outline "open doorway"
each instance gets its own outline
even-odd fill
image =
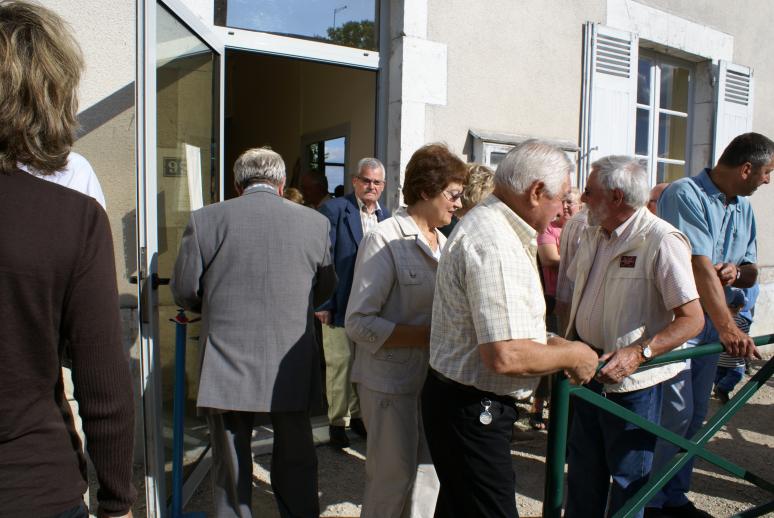
[[[283,156],[287,169],[287,186],[298,187],[303,173],[314,170],[324,173],[328,181],[328,194],[352,192],[351,179],[355,174],[359,158],[374,156],[377,75],[375,71],[249,52],[228,50],[226,54],[224,152],[225,196],[228,200],[236,195],[233,185],[233,165],[237,157],[248,148],[267,145]]]

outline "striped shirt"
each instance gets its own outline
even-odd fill
[[[490,195],[459,222],[446,245],[438,267],[430,340],[430,364],[432,368],[454,381],[501,395],[512,395],[518,398],[526,397],[537,386],[538,378],[525,378],[497,374],[484,365],[479,354],[479,344],[516,339],[531,339],[542,343],[546,342],[545,304],[536,263],[537,232],[494,195]]]

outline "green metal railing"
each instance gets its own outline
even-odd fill
[[[553,387],[551,399],[546,466],[546,478],[543,511],[544,518],[561,518],[564,495],[564,472],[568,431],[569,396],[579,397],[681,448],[679,452],[670,463],[659,472],[651,475],[650,479],[623,508],[616,513],[613,518],[628,518],[633,516],[687,463],[694,457],[700,457],[730,473],[770,492],[774,498],[774,484],[747,470],[705,449],[705,445],[722,427],[771,377],[774,372],[774,358],[766,363],[742,388],[688,440],[620,406],[582,386],[572,386],[564,375],[558,375]],[[719,342],[667,353],[646,363],[642,367],[674,362],[723,352],[723,347]],[[741,512],[736,517],[756,517],[774,511],[774,499],[770,502]],[[764,335],[753,339],[757,346],[774,343],[774,335]]]

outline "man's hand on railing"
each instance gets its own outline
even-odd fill
[[[729,325],[718,329],[719,340],[724,346],[726,351],[729,355],[737,357],[756,358],[760,359],[761,357],[751,337],[738,328],[733,321]]]
[[[576,359],[575,366],[564,371],[570,382],[577,385],[581,385],[586,383],[594,377],[598,364],[598,357],[596,352],[585,343],[578,341],[571,342],[572,349],[571,350]]]
[[[603,354],[599,359],[600,361],[607,362],[601,370],[597,373],[596,377],[597,381],[607,384],[617,384],[636,371],[643,362],[643,359],[640,346],[635,344],[624,347],[616,351]]]

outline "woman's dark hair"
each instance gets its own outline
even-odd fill
[[[451,183],[456,182],[464,185],[467,178],[468,172],[466,163],[450,151],[445,145],[436,143],[423,146],[414,153],[407,164],[402,192],[406,204],[411,205],[422,199],[423,194],[429,198],[435,197]]]

